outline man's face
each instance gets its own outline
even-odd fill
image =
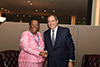
[[[54,16],[50,16],[49,18],[48,16],[48,25],[52,30],[56,28],[58,24],[58,20],[55,19]]]

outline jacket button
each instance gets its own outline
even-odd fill
[[[55,56],[52,57],[55,58]]]
[[[55,51],[55,49],[52,50]]]

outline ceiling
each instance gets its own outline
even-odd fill
[[[87,10],[88,0],[29,0],[32,4],[31,6],[29,2],[28,4],[28,0],[0,0],[0,12],[7,14],[11,15],[9,14],[24,15],[29,15],[42,16],[40,15],[45,16],[47,16],[51,14],[53,14],[59,16],[86,16],[87,12]],[[46,12],[43,11],[46,10]],[[55,12],[52,11],[55,10]],[[38,10],[37,12],[35,11]],[[6,12],[5,10],[6,8]]]

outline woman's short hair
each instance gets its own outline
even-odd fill
[[[34,18],[33,18],[29,21],[29,25],[31,25],[31,23],[33,20],[37,20],[38,21],[38,25],[40,25],[40,23],[38,19]]]

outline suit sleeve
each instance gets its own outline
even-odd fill
[[[74,52],[75,50],[74,45],[71,34],[70,35],[70,30],[68,28],[67,36],[66,37],[66,41],[69,53],[69,59],[71,60],[75,60],[75,56]]]
[[[39,53],[41,53],[37,50],[33,48],[33,49],[29,47],[28,38],[28,36],[26,32],[22,33],[22,35],[20,41],[20,45],[21,49],[30,54],[34,55],[39,56]]]

